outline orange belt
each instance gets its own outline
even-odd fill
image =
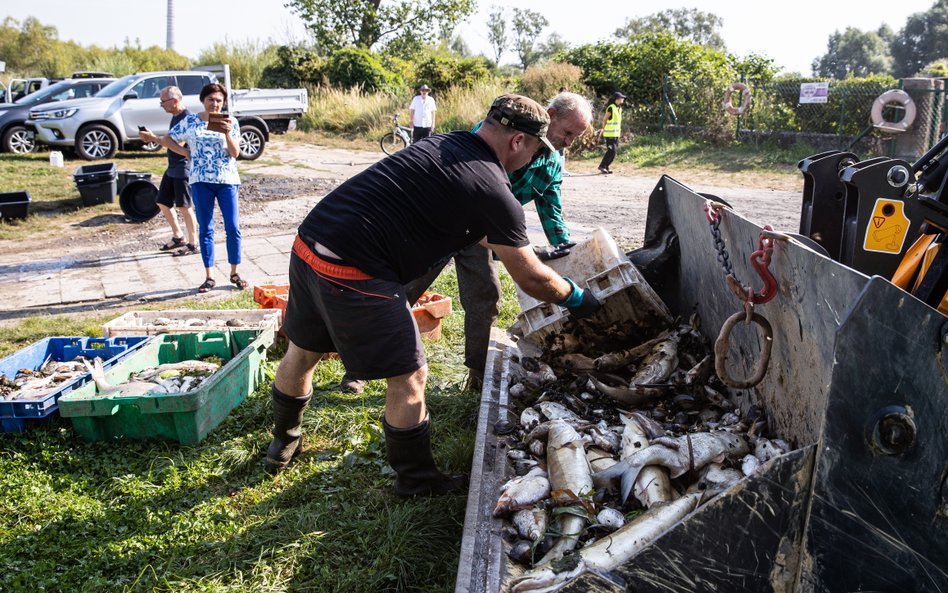
[[[294,242],[292,251],[311,267],[317,273],[333,278],[347,280],[369,280],[374,278],[355,267],[335,264],[322,259],[297,235]]]

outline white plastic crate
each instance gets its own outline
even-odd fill
[[[104,324],[102,328],[102,337],[171,334],[229,330],[270,330],[276,333],[281,323],[281,309],[239,309],[237,310],[174,310],[152,311],[131,311]]]
[[[571,279],[585,290],[590,290],[604,306],[597,316],[604,321],[626,321],[643,325],[652,324],[657,320],[670,320],[670,313],[636,268],[620,250],[612,237],[601,227],[594,230],[589,239],[573,247],[568,256],[548,261],[547,265],[562,275]],[[522,312],[517,316],[525,339],[541,346],[548,335],[559,332],[569,317],[568,310],[557,305],[540,301],[521,291],[518,286],[517,293]]]

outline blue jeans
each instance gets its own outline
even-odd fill
[[[191,185],[192,199],[199,230],[199,240],[201,255],[205,268],[214,268],[214,203],[216,198],[221,210],[226,236],[226,245],[229,264],[236,265],[241,263],[241,232],[239,227],[238,196],[239,185],[199,182]]]

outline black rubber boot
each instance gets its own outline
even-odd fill
[[[276,387],[271,385],[272,394],[274,425],[272,432],[274,437],[268,448],[265,463],[266,470],[271,473],[276,473],[284,469],[301,450],[303,441],[301,426],[304,411],[311,398],[311,394],[304,397],[291,397],[279,391]]]
[[[357,394],[364,393],[365,381],[352,378],[346,373],[337,387],[337,390]]]
[[[426,418],[423,422],[413,427],[402,429],[392,427],[383,419],[388,461],[396,473],[394,489],[396,495],[403,497],[441,495],[463,490],[467,487],[468,478],[464,475],[448,476],[440,472],[437,468],[432,455],[430,441],[430,421]]]

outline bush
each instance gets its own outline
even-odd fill
[[[589,91],[583,83],[582,69],[574,64],[564,63],[545,63],[528,67],[521,77],[518,90],[523,94],[543,103],[555,96],[563,86],[574,92],[584,95]]]
[[[436,91],[442,91],[454,86],[469,88],[482,81],[487,80],[490,76],[489,64],[486,58],[479,56],[460,59],[450,56],[431,54],[417,64],[415,72],[416,79],[412,87],[416,87],[423,83],[429,85]]]
[[[231,83],[234,88],[246,88],[263,86],[261,82],[267,69],[277,61],[279,54],[276,46],[262,47],[256,42],[233,43],[225,40],[225,42],[214,43],[211,47],[201,52],[196,63],[201,65],[228,64],[230,69]]]
[[[367,92],[372,92],[382,90],[394,90],[404,85],[397,77],[384,68],[378,55],[365,49],[353,48],[345,48],[334,51],[328,58],[325,69],[326,76],[331,84],[345,88],[356,87],[360,88]]]
[[[324,75],[325,60],[314,50],[300,46],[280,46],[275,49],[276,56],[274,60],[262,70],[260,81],[260,85],[264,87],[281,88],[294,88],[306,84],[319,84],[323,81]]]

